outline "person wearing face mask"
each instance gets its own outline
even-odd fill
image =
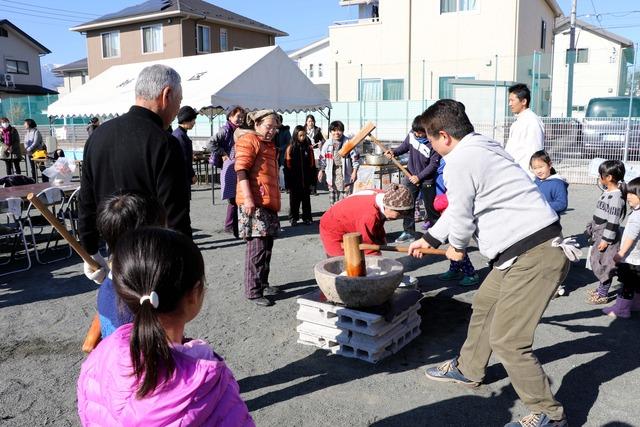
[[[421,193],[426,212],[425,227],[432,226],[441,215],[433,206],[436,193],[435,181],[441,156],[434,150],[427,138],[425,131],[420,122],[420,116],[416,116],[412,124],[412,129],[400,146],[393,150],[388,150],[385,154],[389,159],[409,152],[409,161],[406,167],[412,175],[410,178],[404,178],[403,183],[411,192],[417,203],[419,193]],[[403,223],[403,233],[397,238],[396,242],[405,242],[414,240],[415,228],[415,216],[411,215],[404,218]]]
[[[270,306],[274,303],[266,297],[277,294],[279,290],[269,285],[270,262],[274,239],[279,234],[280,226],[278,215],[281,205],[279,186],[277,149],[274,139],[281,124],[277,113],[273,110],[259,110],[248,114],[247,123],[254,130],[245,131],[237,140],[235,146],[236,153],[235,168],[237,175],[236,200],[239,207],[239,236],[246,240],[245,271],[244,281],[246,298],[260,306]]]
[[[19,175],[21,172],[20,162],[22,158],[20,147],[20,138],[17,129],[10,125],[9,118],[4,117],[0,119],[0,138],[1,146],[0,159],[5,161],[7,175],[12,175],[15,168],[15,173]]]

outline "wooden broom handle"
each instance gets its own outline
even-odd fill
[[[381,245],[369,244],[361,243],[359,246],[361,250],[385,251],[402,252],[408,252],[408,247],[399,246]],[[446,250],[441,249],[427,248],[421,248],[416,250],[422,254],[446,256]]]
[[[35,206],[47,220],[60,234],[69,244],[78,255],[88,264],[95,270],[101,269],[101,265],[96,262],[80,244],[68,231],[66,228],[51,212],[32,192],[27,195],[27,200]]]
[[[391,160],[403,173],[407,178],[411,178],[412,174],[394,157],[392,157]],[[383,145],[377,138],[372,135],[369,135],[370,139],[385,152],[389,150]]]

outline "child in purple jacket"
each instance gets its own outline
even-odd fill
[[[93,350],[83,364],[78,382],[78,411],[82,425],[157,426],[255,426],[246,406],[239,396],[239,386],[223,360],[203,340],[189,340],[184,337],[185,325],[197,316],[203,305],[205,282],[203,257],[190,238],[176,231],[156,227],[139,229],[128,232],[119,241],[113,257],[113,275],[117,292],[134,316],[133,322],[121,326]]]

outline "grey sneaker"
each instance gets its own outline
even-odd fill
[[[549,419],[546,414],[536,414],[532,413],[528,415],[517,421],[511,422],[505,425],[504,427],[564,427],[568,426],[566,418],[557,421]]]
[[[464,385],[470,387],[478,387],[481,383],[467,379],[458,368],[457,358],[445,362],[436,367],[426,369],[425,375],[432,380],[444,382],[452,382]]]
[[[396,243],[400,243],[409,242],[415,240],[414,236],[410,233],[406,232],[403,232],[395,241]]]

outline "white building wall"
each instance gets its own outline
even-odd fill
[[[620,44],[609,40],[591,32],[576,27],[576,49],[588,49],[588,62],[574,64],[574,78],[573,107],[581,107],[572,113],[572,117],[583,117],[585,112],[581,109],[587,106],[590,99],[596,97],[618,96],[620,89],[620,69],[626,65]],[[555,37],[554,67],[552,99],[552,116],[557,117],[566,117],[568,75],[568,67],[566,63],[566,52],[569,47],[569,34],[558,33]]]
[[[6,59],[24,61],[28,62],[29,74],[12,74],[15,83],[20,84],[35,85],[42,86],[42,78],[40,64],[40,57],[38,51],[34,48],[32,44],[27,42],[10,27],[4,26],[8,33],[8,37],[0,37],[0,73],[6,74]]]
[[[347,25],[335,25],[330,27],[331,54],[334,70],[337,62],[338,74],[332,77],[331,101],[356,101],[358,97],[358,80],[361,74],[363,78],[405,79],[405,99],[437,99],[439,95],[439,77],[471,77],[478,80],[493,80],[495,75],[495,55],[498,55],[498,80],[530,82],[530,58],[540,41],[540,27],[542,18],[547,21],[547,36],[545,52],[549,55],[552,49],[554,15],[544,0],[526,0],[504,1],[478,0],[478,9],[473,11],[440,14],[440,0],[380,0],[380,21],[366,19]],[[541,64],[541,73],[551,75],[551,59]],[[408,35],[411,26],[411,39]]]
[[[315,84],[329,84],[331,80],[331,74],[332,68],[330,65],[330,60],[329,43],[327,43],[322,46],[299,55],[294,56],[290,56],[292,60],[296,62],[301,71]]]
[[[79,71],[77,72],[65,73],[63,79],[63,86],[58,87],[57,90],[61,96],[65,94],[69,93],[75,90],[81,86],[89,80],[89,77],[86,72]]]

